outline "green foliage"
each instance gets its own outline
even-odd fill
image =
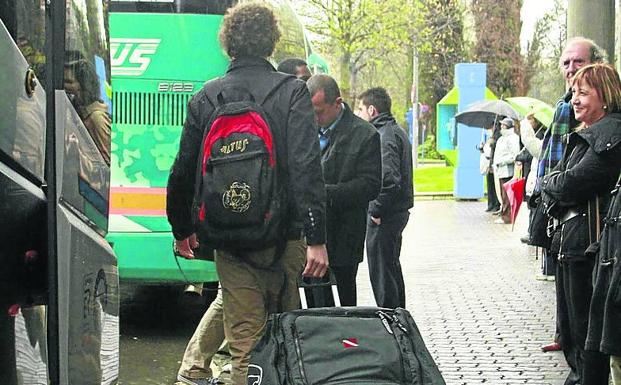
[[[530,71],[531,77],[528,84],[528,95],[547,102],[553,105],[565,91],[565,81],[558,66],[558,59],[561,54],[565,44],[567,36],[567,27],[565,22],[566,8],[566,3],[561,0],[555,0],[553,9],[547,12],[537,21],[532,39],[529,48],[535,46],[539,51],[539,57],[537,61],[531,64],[527,65],[527,71]],[[532,52],[536,48],[529,49],[529,58]]]
[[[441,160],[445,159],[444,155],[437,151],[436,146],[436,141],[435,136],[430,134],[425,140],[418,148],[418,156],[419,158],[423,157],[427,159]]]
[[[524,72],[519,40],[521,28],[520,13],[522,0],[472,0],[471,9],[474,16],[476,35],[476,43],[474,49],[474,60],[480,62],[487,63],[487,80],[489,88],[498,95],[506,97],[515,96],[523,91]]]

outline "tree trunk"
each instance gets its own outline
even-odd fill
[[[614,64],[615,24],[615,5],[614,0],[569,0],[568,5],[568,38],[579,36],[583,36],[593,40],[607,52],[609,62]]]

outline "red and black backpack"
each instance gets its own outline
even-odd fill
[[[286,187],[283,182],[277,164],[282,161],[277,150],[271,121],[263,108],[264,103],[289,77],[283,77],[264,95],[255,95],[246,89],[233,86],[226,86],[222,80],[214,82],[206,94],[215,109],[204,132],[198,162],[194,204],[197,233],[201,242],[217,249],[234,250],[255,250],[277,245],[284,240],[283,218],[287,207]]]

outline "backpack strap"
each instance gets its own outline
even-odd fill
[[[261,105],[262,106],[265,102],[267,100],[285,83],[290,80],[297,78],[293,75],[286,75],[277,80],[275,85],[271,87],[271,89],[264,95],[259,95],[256,99],[257,104]]]

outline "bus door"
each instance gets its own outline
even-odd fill
[[[119,330],[118,315],[118,279],[116,258],[105,238],[108,219],[110,124],[110,78],[107,0],[73,0],[48,2],[44,0],[17,0],[0,4],[0,39],[2,71],[0,75],[0,197],[0,256],[2,260],[0,302],[3,306],[0,312],[0,384],[111,384],[117,382]]]

